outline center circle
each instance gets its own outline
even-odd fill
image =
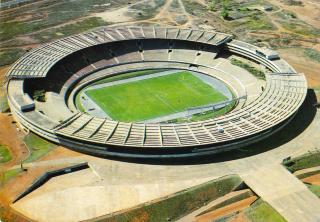
[[[212,76],[197,71],[177,69],[162,68],[160,69],[148,69],[133,71],[129,71],[110,76],[100,77],[99,79],[91,81],[76,94],[75,99],[76,106],[79,111],[90,114],[92,116],[124,122],[167,123],[178,123],[199,121],[220,116],[232,110],[238,102],[230,89],[224,82]],[[103,73],[104,69],[99,72]]]

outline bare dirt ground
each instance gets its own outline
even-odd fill
[[[247,217],[243,211],[242,211],[236,215],[236,216],[232,218],[227,222],[246,222],[250,221]]]
[[[299,72],[300,72],[304,73],[307,79],[309,87],[314,88],[319,87],[320,85],[320,72],[319,74],[320,67],[320,63],[315,62],[303,56],[303,52],[294,48],[290,48],[286,49],[281,49],[277,50],[280,54],[281,58],[282,57]]]
[[[12,158],[9,162],[1,164],[0,165],[0,171],[8,168],[14,165],[18,164],[22,161],[27,157],[29,153],[27,148],[24,144],[22,140],[25,134],[19,129],[15,123],[15,121],[9,113],[0,113],[0,144],[4,145],[8,147],[11,153]],[[9,68],[9,66],[5,66],[0,68],[0,84],[2,87],[3,81],[4,83],[5,77],[4,79],[5,74]],[[0,90],[0,96],[2,96],[3,90]]]
[[[5,200],[5,203],[10,203],[14,200],[17,195],[24,191],[27,186],[31,185],[34,180],[45,172],[49,170],[52,170],[58,167],[51,166],[47,166],[43,167],[39,166],[37,167],[32,167],[27,169],[27,171],[21,173],[16,177],[12,180],[8,181],[4,186],[0,188],[0,200]]]
[[[108,22],[112,22],[117,21],[117,23],[120,23],[134,21],[134,19],[126,14],[129,6],[122,8],[113,10],[111,11],[107,11],[98,13],[94,13],[93,16],[101,17],[103,19]]]
[[[320,187],[320,173],[318,174],[316,174],[309,177],[303,179],[302,181],[308,183],[315,185],[319,185]]]
[[[30,222],[31,220],[24,215],[17,211],[11,207],[12,203],[18,195],[25,191],[26,187],[30,186],[35,180],[37,178],[43,174],[48,171],[55,170],[69,166],[67,163],[65,165],[61,165],[55,166],[56,165],[48,166],[43,166],[31,167],[27,168],[27,171],[22,172],[17,176],[13,179],[7,182],[4,186],[0,187],[0,208],[5,208],[5,211],[1,212],[0,216],[4,221],[21,222]],[[87,180],[83,177],[83,181]]]
[[[255,196],[253,196],[229,205],[225,207],[221,208],[197,217],[196,220],[198,222],[210,222],[215,220],[223,216],[225,216],[229,214],[243,210],[256,200],[258,198]]]
[[[9,70],[10,66],[2,66],[4,67],[0,67],[0,82],[1,86],[3,82],[4,81],[6,72]]]
[[[22,222],[27,221],[31,221],[23,215],[19,213],[15,210],[11,208],[12,203],[18,195],[25,191],[25,189],[33,183],[37,178],[45,173],[45,172],[60,169],[72,165],[66,162],[62,164],[54,164],[30,166],[23,166],[27,170],[20,173],[14,178],[8,181],[7,183],[0,187],[0,208],[8,209],[0,214],[0,218],[1,216],[6,221]],[[75,155],[63,148],[58,148],[56,153],[58,157],[64,156],[67,152],[70,156]],[[41,160],[49,159],[54,155],[49,155]],[[87,179],[83,178],[84,182]]]
[[[144,20],[137,20],[126,13],[132,5],[125,5],[121,8],[109,10],[99,13],[93,13],[88,17],[95,16],[100,17],[107,22],[115,23],[112,25],[126,25],[147,23],[152,24],[171,25],[183,28],[195,26],[197,17],[189,14],[184,8],[189,6],[185,4],[182,0],[178,0],[178,9],[172,10],[172,4],[173,0],[167,0],[165,4],[159,9],[157,14],[152,18]],[[12,153],[13,159],[9,162],[0,166],[1,169],[6,169],[18,164],[27,157],[28,151],[22,142],[24,134],[17,129],[16,125],[12,123],[13,119],[7,114],[0,114],[0,143],[8,146]],[[283,58],[299,72],[304,72],[308,80],[309,87],[320,87],[320,63],[314,62],[304,56],[302,52],[293,48],[277,50]],[[9,202],[36,178],[44,172],[51,169],[55,169],[57,167],[53,165],[51,166],[40,166],[31,168],[14,179],[8,182],[5,186],[0,188],[0,203],[4,203],[8,206]],[[315,0],[302,0],[304,6],[289,6],[278,0],[268,0],[273,4],[277,6],[281,9],[292,11],[303,21],[320,29],[320,2]],[[231,213],[243,209],[252,203],[253,199],[248,199],[236,203],[197,218],[197,221],[209,221]],[[57,160],[70,157],[75,157],[83,155],[62,147],[58,147],[48,154],[39,160]],[[35,41],[31,36],[27,35],[16,38],[23,43],[17,47],[24,49],[36,47]],[[301,41],[303,46],[310,47],[320,50],[320,44],[310,43],[308,39]],[[308,182],[320,184],[320,176],[317,175],[304,179]],[[4,81],[4,75],[10,66],[0,67],[0,82]],[[247,221],[244,214],[240,213],[231,221]],[[277,26],[279,29],[268,34],[275,34],[279,37],[284,30]],[[177,16],[182,16],[187,19],[182,23],[177,22]],[[80,20],[76,20],[63,23],[55,27],[56,28],[68,24],[74,23]],[[202,5],[206,6],[207,2],[204,0],[194,0]],[[259,35],[267,35],[269,31],[264,31]],[[7,49],[6,45],[2,44],[0,49]],[[50,27],[39,31],[48,30],[54,27]],[[205,28],[205,23],[200,25]],[[17,19],[28,19],[27,17]],[[253,35],[258,33],[259,32],[253,32]],[[8,48],[18,48],[13,46]],[[13,8],[8,11],[14,11]],[[216,24],[218,26],[224,24]],[[206,27],[212,28],[210,25]]]
[[[304,55],[301,48],[305,47],[306,48],[312,48],[316,50],[320,51],[320,38],[311,38],[307,36],[296,36],[294,40],[292,40],[291,44],[296,44],[300,46],[300,49],[297,47],[278,49],[277,50],[282,58],[283,58],[299,72],[305,73],[310,88],[316,88],[320,86],[320,77],[319,73],[320,67],[320,63],[313,61],[309,58]],[[266,13],[271,22],[277,27],[277,30],[271,31],[255,31],[248,33],[253,37],[261,37],[269,39],[275,38],[276,39],[286,38],[286,35],[290,35],[291,31],[283,28],[279,22],[275,20],[273,15],[278,12],[284,10],[290,11],[294,13],[300,19],[308,24],[312,25],[316,28],[320,28],[320,1],[304,0],[300,1],[303,3],[301,6],[287,5],[283,1],[275,0],[269,0],[269,2],[275,5],[280,8],[278,10],[270,13]]]
[[[320,28],[320,2],[317,0],[301,0],[302,4],[302,6],[298,6],[292,5],[292,6],[284,4],[284,2],[279,0],[267,0],[271,3],[283,9],[291,11],[295,13],[299,19],[300,19],[307,23],[312,25],[317,28]]]
[[[132,6],[139,4],[146,0],[136,2],[135,4],[125,6],[114,10],[97,13],[92,14],[92,16],[102,17],[101,18],[108,22],[116,23],[116,25],[128,25],[136,23],[145,23],[165,25],[172,25],[178,27],[184,28],[192,25],[193,18],[190,14],[185,11],[185,6],[181,0],[178,0],[177,5],[178,3],[177,9],[172,9],[173,0],[167,0],[163,6],[159,10],[157,14],[153,17],[149,19],[141,20],[137,20],[131,16],[128,15],[128,11],[131,11]],[[179,16],[186,18],[185,22],[180,23],[175,19]]]
[[[0,113],[0,144],[2,144],[8,147],[11,152],[12,156],[12,160],[8,162],[1,165],[1,169],[5,169],[17,164],[21,164],[19,163],[24,160],[28,155],[28,150],[22,141],[24,134],[21,130],[17,128],[16,124],[13,123],[13,118],[6,113]]]

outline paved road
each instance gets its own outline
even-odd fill
[[[80,157],[62,159],[58,161],[41,161],[33,163],[32,167],[42,164],[46,165],[63,163],[89,162],[91,171],[87,170],[81,178],[74,174],[69,174],[65,177],[57,177],[19,201],[13,204],[14,209],[37,221],[46,221],[51,218],[54,222],[65,221],[67,211],[70,221],[83,220],[129,208],[179,191],[225,175],[239,174],[252,189],[285,217],[289,222],[304,221],[317,221],[319,205],[319,201],[304,185],[281,166],[282,160],[289,156],[296,156],[318,148],[320,139],[320,115],[319,111],[311,124],[293,139],[273,149],[245,158],[224,160],[198,165],[160,165],[140,164],[103,159],[84,155]],[[50,192],[46,190],[51,184],[53,188]],[[91,195],[82,195],[89,191]],[[257,149],[262,149],[258,145]],[[85,186],[80,184],[85,182]],[[42,209],[39,213],[38,209]]]
[[[269,166],[247,173],[243,172],[240,175],[248,186],[259,196],[266,201],[282,215],[286,219],[291,222],[315,222],[320,221],[320,199],[316,195],[309,191],[306,185],[304,184],[280,164],[277,164]]]

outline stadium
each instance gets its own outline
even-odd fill
[[[49,140],[77,151],[103,157],[156,158],[171,158],[194,157],[222,152],[251,144],[270,136],[286,125],[294,116],[305,99],[307,92],[307,83],[303,74],[298,73],[275,52],[266,48],[260,48],[250,44],[236,40],[230,35],[213,31],[159,27],[153,26],[143,27],[106,27],[57,40],[39,47],[28,52],[13,65],[7,74],[7,91],[9,104],[14,117],[26,131],[31,131]],[[259,74],[259,78],[248,71],[252,69]]]

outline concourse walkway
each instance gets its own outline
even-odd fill
[[[306,185],[301,182],[301,181],[279,164],[277,164],[258,169],[255,172],[251,171],[247,174],[240,175],[248,186],[259,196],[270,204],[274,208],[289,222],[316,222],[320,221],[320,199],[308,189]]]

